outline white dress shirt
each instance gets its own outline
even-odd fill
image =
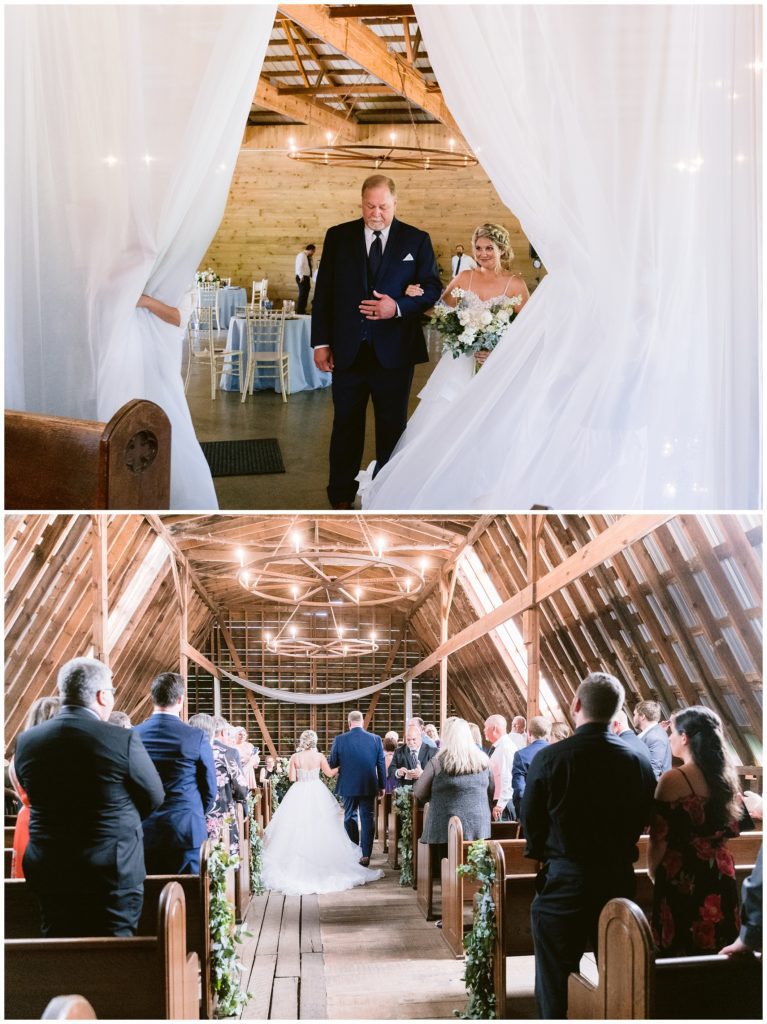
[[[514,755],[517,748],[513,742],[510,734],[506,734],[496,742],[494,751],[490,759],[490,768],[492,772],[495,786],[494,791],[494,798],[496,805],[504,809],[513,796],[512,783],[512,768]]]
[[[452,277],[456,277],[459,272],[468,269],[472,270],[477,269],[477,264],[471,256],[465,253],[460,256],[457,254],[453,255],[451,263],[452,269]],[[460,258],[460,269],[458,266],[459,260]]]
[[[295,275],[300,278],[307,277],[311,277],[308,256],[305,250],[300,251],[295,258]]]
[[[517,749],[521,749],[527,745],[527,737],[526,733],[520,733],[512,732],[507,734],[510,740],[515,746]]]

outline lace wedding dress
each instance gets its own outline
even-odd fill
[[[288,790],[265,832],[262,879],[267,889],[279,891],[287,895],[321,894],[346,890],[383,877],[383,871],[366,868],[359,864],[360,850],[349,838],[343,826],[339,805],[319,777],[320,768],[309,770],[298,769],[296,782]]]

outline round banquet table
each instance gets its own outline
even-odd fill
[[[289,355],[289,393],[330,387],[332,380],[332,373],[319,371],[316,367],[310,342],[310,330],[311,318],[308,314],[285,319],[284,351]],[[246,319],[233,317],[229,325],[227,347],[236,351],[245,346]],[[219,382],[222,390],[233,391],[240,391],[239,373],[223,373]],[[257,368],[254,386],[254,390],[273,388],[277,392],[281,391],[279,379],[271,376],[259,380]],[[256,327],[256,345],[258,349],[258,328]]]

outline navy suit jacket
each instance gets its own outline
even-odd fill
[[[135,888],[143,882],[145,874],[141,821],[163,801],[162,782],[136,731],[105,723],[84,707],[64,705],[56,717],[20,734],[14,758],[16,774],[30,801],[29,843],[23,860],[24,874],[32,890],[51,894],[66,888],[82,889],[90,893]]]
[[[385,761],[381,737],[356,727],[334,738],[328,763],[331,768],[340,767],[340,772],[337,779],[336,793],[343,797],[373,796],[385,786]]]
[[[652,766],[656,779],[663,773],[671,769],[672,765],[672,757],[669,737],[665,730],[659,725],[654,725],[643,737],[639,737],[640,741],[645,744],[648,749]]]
[[[522,798],[524,793],[527,774],[531,761],[540,750],[548,746],[547,740],[539,739],[516,751],[512,764],[512,795],[515,811],[518,819],[520,814]]]
[[[141,738],[162,779],[165,795],[162,806],[143,822],[144,848],[151,849],[164,846],[182,849],[197,848],[208,836],[205,815],[214,805],[217,795],[216,773],[213,752],[207,737],[201,730],[187,725],[174,715],[157,713],[133,729]]]
[[[647,762],[651,762],[648,746],[630,729],[618,734],[619,738],[625,742],[634,751]]]
[[[335,365],[339,370],[348,369],[353,364],[362,343],[371,343],[380,364],[387,369],[402,368],[429,360],[420,320],[421,315],[435,304],[442,291],[431,240],[426,232],[394,219],[391,224],[380,269],[374,282],[369,282],[363,218],[329,228],[325,238],[312,307],[311,347],[327,344],[331,348]],[[368,320],[360,313],[359,306],[364,299],[373,298],[373,288],[397,301],[401,316],[379,321]],[[419,283],[425,292],[421,297],[407,297],[404,290],[412,283]]]

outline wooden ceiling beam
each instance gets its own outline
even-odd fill
[[[295,95],[285,96],[266,78],[262,76],[259,80],[258,86],[253,100],[254,104],[296,120],[318,130],[329,131],[340,141],[355,142],[358,138],[358,130],[355,122],[334,111],[327,107]],[[252,133],[246,128],[243,148],[248,148],[252,140]]]
[[[208,593],[199,577],[192,567],[187,557],[177,544],[173,536],[158,515],[147,513],[146,519],[155,531],[165,542],[174,558],[188,571],[190,581],[194,586],[200,596],[214,614],[218,617],[220,610]]]
[[[540,578],[537,584],[535,595],[538,601],[542,601],[617,553],[624,550],[664,524],[669,519],[673,517],[670,513],[623,516],[601,534],[555,568]],[[532,605],[534,588],[529,584],[524,589],[458,633],[445,643],[441,645],[406,674],[407,679],[413,678],[439,662],[441,658],[476,640]]]
[[[310,84],[304,65],[291,31],[291,21],[287,19],[280,20],[280,25],[286,37],[288,44],[295,59],[298,70],[304,82],[304,85],[308,87]]]
[[[429,88],[420,72],[388,49],[385,39],[356,19],[342,20],[329,14],[330,8],[319,5],[290,5],[279,5],[280,12],[314,34],[352,61],[389,86],[395,92],[405,97],[460,135],[460,129],[450,113],[440,91]]]
[[[389,87],[383,84],[359,84],[351,83],[344,85],[328,84],[310,87],[281,85],[277,83],[278,92],[280,96],[300,95],[306,97],[319,95],[328,96],[348,96],[352,95],[357,96],[361,95],[365,96],[378,95],[391,97],[391,91]]]
[[[328,7],[328,16],[335,19],[344,18],[355,18],[393,20],[399,20],[402,16],[415,17],[415,12],[412,4],[370,4],[366,3],[354,5],[342,4],[333,5]]]

